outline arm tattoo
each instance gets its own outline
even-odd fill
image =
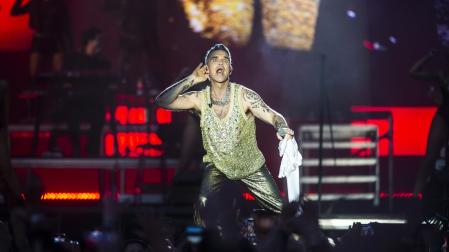
[[[280,114],[276,114],[274,120],[274,126],[277,131],[277,132],[282,138],[285,137],[286,133],[286,129],[288,129],[288,126],[286,121]]]
[[[288,128],[287,122],[286,121],[281,115],[277,114],[275,117],[274,121],[274,125],[277,130],[281,129],[282,128]]]
[[[279,131],[284,128],[288,128],[287,122],[286,121],[283,116],[274,111],[266,105],[266,104],[257,93],[251,90],[247,89],[246,89],[244,93],[244,98],[250,105],[252,109],[257,109],[261,108],[264,113],[270,113],[274,114],[273,126]]]
[[[158,106],[165,107],[165,108],[174,101],[177,97],[185,92],[194,85],[194,80],[189,78],[186,78],[172,85],[163,91],[157,96],[155,101]]]
[[[256,109],[260,108],[266,113],[271,111],[271,110],[261,98],[257,93],[251,90],[245,90],[244,95],[244,99],[250,103],[251,108]]]

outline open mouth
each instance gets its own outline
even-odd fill
[[[225,73],[224,72],[224,69],[220,67],[218,69],[217,67],[216,73],[221,74]]]

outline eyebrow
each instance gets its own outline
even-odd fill
[[[218,56],[211,56],[210,59],[218,58]],[[230,58],[227,56],[225,56],[223,57],[229,60]]]

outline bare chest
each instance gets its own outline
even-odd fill
[[[218,118],[222,119],[226,117],[230,110],[230,103],[226,104],[228,105],[221,106],[217,105],[213,105],[212,108],[213,111]]]

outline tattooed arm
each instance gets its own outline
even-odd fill
[[[206,80],[208,76],[207,67],[202,64],[199,64],[192,74],[180,81],[170,86],[159,94],[156,98],[155,102],[159,106],[168,109],[173,110],[177,110],[194,109],[199,110],[199,99],[198,92],[192,92],[184,93],[191,87]]]
[[[274,110],[269,107],[256,92],[247,88],[243,88],[241,95],[243,97],[242,101],[243,108],[245,112],[251,112],[254,116],[271,125],[274,126],[277,131],[277,135],[280,141],[286,135],[289,139],[294,135],[293,130],[290,129],[284,117],[280,114]]]

